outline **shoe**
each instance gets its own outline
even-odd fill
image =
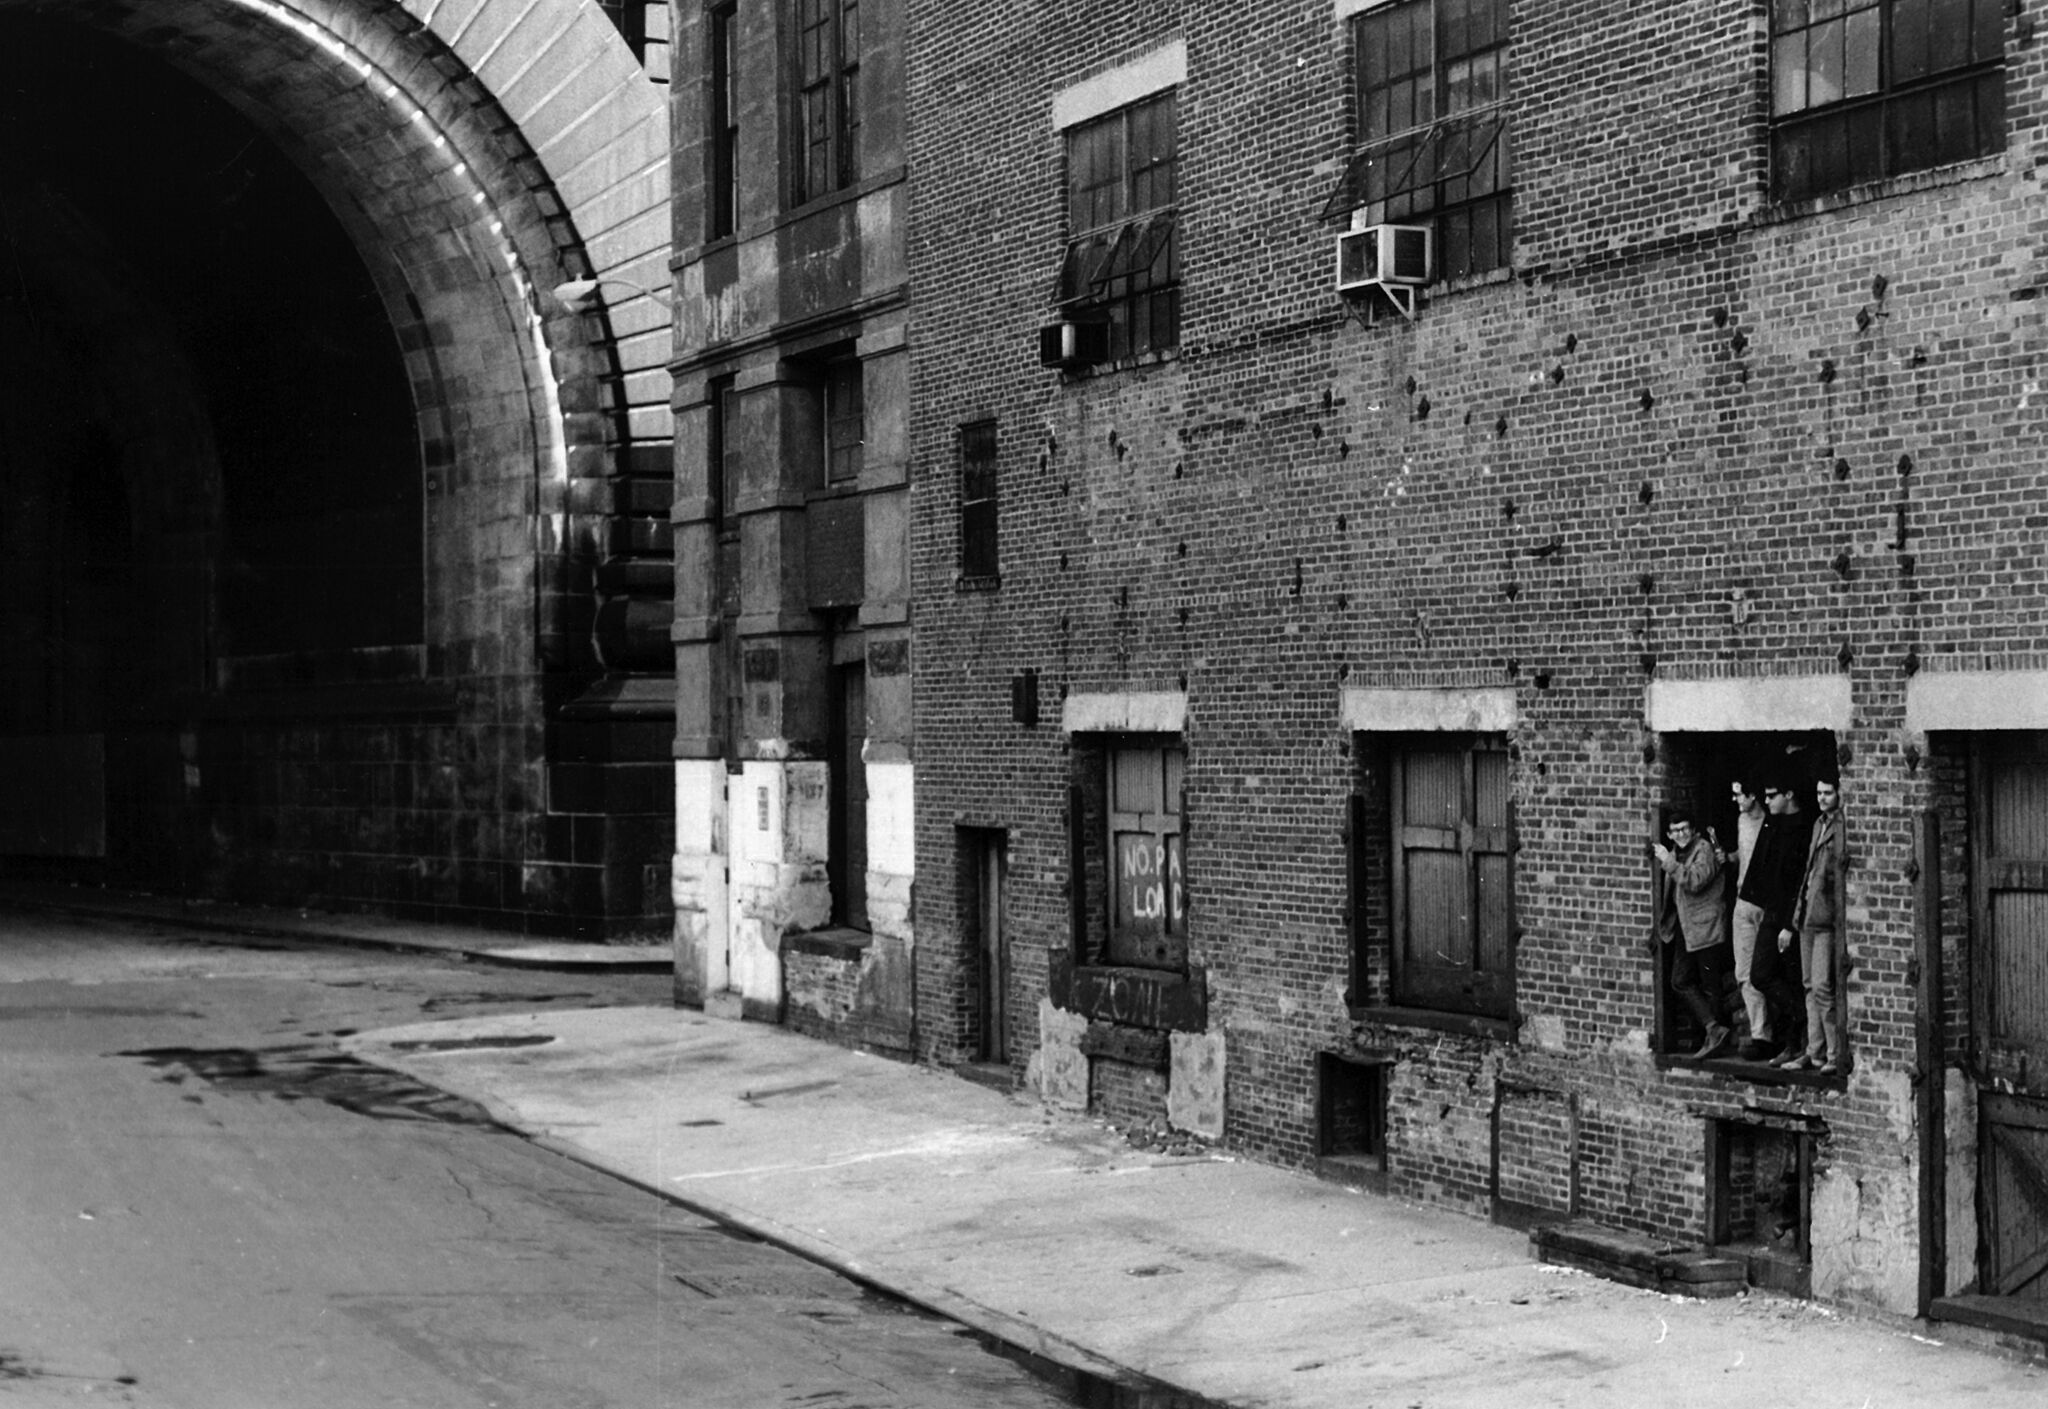
[[[1738,1049],[1738,1055],[1742,1061],[1759,1062],[1766,1060],[1774,1050],[1771,1043],[1751,1039],[1743,1041]]]
[[[1816,1068],[1818,1074],[1825,1076],[1834,1076],[1840,1074],[1841,1068],[1840,1064],[1836,1059],[1830,1058]]]
[[[1780,1069],[1789,1072],[1797,1072],[1815,1069],[1819,1064],[1809,1054],[1801,1053],[1789,1060],[1778,1063]]]
[[[1710,1024],[1703,1044],[1693,1055],[1694,1060],[1705,1060],[1722,1052],[1728,1045],[1732,1036],[1731,1029],[1717,1024]]]

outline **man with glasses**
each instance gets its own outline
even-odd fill
[[[1814,1069],[1828,1077],[1840,1072],[1846,1056],[1835,1002],[1836,936],[1842,904],[1843,835],[1837,782],[1825,778],[1814,785],[1818,815],[1806,855],[1798,901],[1789,927],[1798,942],[1805,990],[1806,1042],[1801,1054],[1775,1063],[1788,1071]]]
[[[1706,1036],[1693,1058],[1703,1060],[1720,1054],[1728,1045],[1733,1032],[1723,1020],[1722,995],[1730,964],[1724,904],[1725,882],[1722,871],[1726,858],[1712,837],[1698,835],[1691,817],[1681,811],[1669,823],[1670,846],[1656,845],[1652,849],[1664,874],[1674,887],[1670,902],[1677,915],[1683,945],[1674,953],[1670,978],[1672,988],[1694,1014]]]
[[[1803,1011],[1797,955],[1791,944],[1792,917],[1797,903],[1809,845],[1810,825],[1788,780],[1779,775],[1768,780],[1762,794],[1766,815],[1750,864],[1738,889],[1738,898],[1758,908],[1758,936],[1752,958],[1751,983],[1765,1001],[1767,1041],[1779,1047],[1773,1064],[1804,1051]]]
[[[1755,901],[1740,898],[1767,819],[1757,783],[1746,777],[1731,781],[1731,796],[1737,812],[1737,846],[1733,858],[1735,875],[1730,890],[1735,898],[1732,919],[1734,971],[1748,1020],[1749,1033],[1738,1051],[1743,1060],[1760,1061],[1773,1054],[1768,1006],[1762,991],[1754,982],[1754,961],[1764,913]]]

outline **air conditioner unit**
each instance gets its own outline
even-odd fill
[[[1097,364],[1109,360],[1109,325],[1105,321],[1064,318],[1042,326],[1039,331],[1039,361],[1043,367],[1074,368]]]
[[[1384,224],[1358,227],[1337,236],[1337,290],[1348,295],[1391,286],[1410,289],[1429,283],[1433,275],[1433,233],[1428,227]]]

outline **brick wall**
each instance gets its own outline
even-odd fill
[[[2020,667],[2048,648],[2042,534],[2040,225],[2023,135],[2007,158],[1899,180],[1878,196],[1781,210],[1766,199],[1760,21],[1750,4],[1516,7],[1516,273],[1437,293],[1418,318],[1361,326],[1330,291],[1331,231],[1314,219],[1345,161],[1345,52],[1327,4],[1192,4],[979,11],[914,6],[911,22],[914,558],[918,650],[920,1012],[949,1014],[955,826],[1009,828],[1012,944],[1021,955],[1068,943],[1067,789],[1080,742],[1010,721],[1009,676],[1036,667],[1046,692],[1185,690],[1191,961],[1208,969],[1212,1027],[1227,1035],[1227,1142],[1289,1164],[1313,1154],[1315,1054],[1357,1048],[1391,1053],[1389,1187],[1477,1211],[1485,1204],[1493,1082],[1505,1078],[1581,1097],[1581,1201],[1593,1216],[1668,1238],[1703,1235],[1703,1122],[1757,1101],[1823,1120],[1819,1200],[1867,1180],[1872,1209],[1910,1190],[1913,908],[1914,816],[1956,790],[1952,764],[1908,760],[1903,711],[1909,650],[1929,669]],[[1843,1091],[1766,1087],[1657,1061],[1644,834],[1652,807],[1703,783],[1683,744],[1644,725],[1648,682],[1784,675],[1847,677],[1854,713],[1836,741],[1850,844],[1848,1013],[1859,1070]],[[1374,776],[1336,722],[1344,684],[1511,688],[1518,1036],[1422,1033],[1345,1005],[1352,964],[1343,834],[1348,797]],[[1050,93],[1176,36],[1190,56],[1179,100],[1185,319],[1178,353],[1146,365],[1067,378],[1034,365],[1061,244],[1061,146],[1047,116]],[[1001,589],[958,592],[956,425],[986,414],[1000,419]],[[1914,1254],[1888,1213],[1850,1213],[1818,1234]],[[1894,1303],[1888,1272],[1844,1265],[1815,1279],[1823,1294]],[[2013,128],[2039,103],[2039,53],[2013,49]],[[955,1059],[965,1034],[941,1020],[920,1028],[928,1056]],[[1364,997],[1383,998],[1368,952]]]

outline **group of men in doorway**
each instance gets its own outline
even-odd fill
[[[1848,1060],[1835,995],[1841,967],[1838,941],[1843,905],[1843,831],[1838,780],[1829,775],[1812,782],[1813,811],[1808,813],[1791,778],[1742,776],[1730,783],[1737,833],[1732,848],[1686,809],[1674,810],[1668,821],[1668,844],[1652,843],[1666,890],[1658,909],[1658,939],[1671,949],[1670,986],[1705,1033],[1694,1059],[1734,1056],[1792,1072],[1842,1073]],[[1729,1000],[1731,974],[1742,1011],[1738,1019]],[[1747,1027],[1737,1047],[1738,1021]]]

